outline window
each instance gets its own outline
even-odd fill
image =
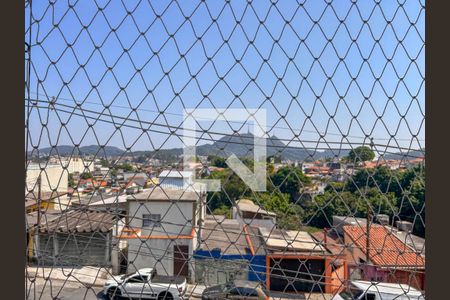
[[[140,275],[132,277],[129,279],[128,279],[127,283],[143,283],[147,282],[147,276],[138,276]]]
[[[375,300],[376,298],[375,294],[368,293],[365,295],[365,299],[368,300]]]
[[[161,215],[159,214],[143,214],[142,219],[142,227],[160,227],[161,225],[160,223],[161,219]]]

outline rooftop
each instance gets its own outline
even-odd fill
[[[46,232],[50,233],[57,232],[107,232],[112,229],[118,219],[117,215],[110,213],[94,211],[69,211],[54,219],[41,222],[40,232]]]
[[[111,194],[106,197],[105,196],[98,198],[100,196],[93,196],[96,197],[94,202],[94,199],[87,205],[92,206],[99,206],[117,204],[126,203],[127,201],[128,195],[121,195],[117,196],[117,195],[112,196]]]
[[[223,219],[220,223],[215,220],[207,219],[204,224],[201,234],[201,239],[200,248],[203,250],[210,251],[214,249],[220,249],[222,254],[230,255],[231,254],[238,254],[243,255],[248,254],[249,245],[247,241],[245,233],[242,229],[242,225],[233,219]]]
[[[59,210],[51,210],[47,209],[41,211],[41,217],[40,215],[41,220],[41,224],[45,224],[61,216],[61,211]],[[26,214],[26,227],[29,228],[34,227],[38,222],[38,213],[39,212],[36,211],[29,213]]]
[[[177,201],[196,202],[204,193],[198,193],[193,191],[189,191],[176,189],[163,189],[160,187],[155,187],[137,194],[131,195],[127,197],[127,201]]]
[[[307,253],[323,253],[328,252],[319,242],[315,241],[309,233],[304,231],[283,230],[277,229],[269,230],[260,226],[259,230],[267,251],[273,251],[271,252],[280,251],[287,251]]]
[[[332,234],[335,232],[330,232],[319,231],[311,233],[312,237],[322,245],[330,252],[334,255],[341,255],[345,254],[345,247],[342,242],[340,238],[335,234]]]
[[[425,256],[425,239],[421,237],[412,234],[405,231],[400,231],[393,227],[391,227],[385,226],[390,230],[391,230],[394,235],[417,252],[424,256]]]
[[[240,212],[248,212],[267,215],[270,216],[276,216],[276,213],[265,210],[258,205],[255,204],[252,200],[246,199],[241,199],[237,201],[236,202],[237,206]]]
[[[372,224],[369,230],[369,246],[370,244],[369,252],[370,260],[376,265],[384,267],[390,267],[394,266],[399,267],[406,267],[425,268],[425,262],[424,258],[397,237],[390,231],[381,225]],[[367,253],[367,232],[366,227],[347,225],[342,228],[355,245],[361,249],[365,253]]]
[[[58,202],[58,200],[55,200],[67,194],[66,192],[60,192],[55,191],[51,192],[41,192],[41,201],[52,202]],[[35,191],[30,191],[32,192],[28,192],[25,196],[25,207],[29,207],[34,205],[37,204],[38,200],[38,193]],[[51,201],[51,200],[53,200],[55,201]]]
[[[188,178],[192,176],[194,172],[190,171],[186,171],[170,170],[163,170],[159,175],[158,177],[161,179],[168,178]]]

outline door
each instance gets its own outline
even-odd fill
[[[183,276],[187,277],[188,275],[188,264],[189,250],[189,246],[185,245],[174,245],[174,271],[173,269],[174,276]]]
[[[270,277],[270,285],[269,289],[274,291],[293,292],[306,292],[311,293],[313,292],[320,293],[324,291],[324,281],[325,263],[323,259],[311,259],[307,260],[301,259],[277,259],[271,258],[270,263],[271,272]]]

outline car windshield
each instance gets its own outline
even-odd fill
[[[123,280],[130,276],[134,274],[136,272],[132,272],[125,274],[120,277],[121,280]]]
[[[350,288],[343,292],[342,292],[339,294],[343,299],[348,300],[354,300],[359,298],[357,297],[360,297],[363,292],[363,291],[355,287],[351,286]]]
[[[222,285],[222,289],[224,292],[229,291],[236,286],[234,284],[233,282],[227,282],[226,284]]]

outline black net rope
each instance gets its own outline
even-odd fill
[[[178,299],[180,286],[173,281],[162,288],[137,275],[125,275],[148,267],[158,272],[155,281],[187,279],[183,298],[198,298],[219,284],[227,292],[212,294],[212,298],[249,297],[258,291],[275,299],[291,298],[328,299],[339,292],[349,299],[358,298],[357,288],[368,295],[390,288],[413,299],[425,291],[425,120],[424,67],[425,45],[425,2],[417,0],[391,1],[372,0],[202,1],[99,0],[87,1],[25,1],[25,215],[27,222],[27,298],[52,299],[94,299],[108,297]],[[230,166],[229,157],[234,153],[251,172],[264,163],[266,191],[253,190]],[[262,160],[256,159],[256,131],[263,132],[265,155]],[[219,190],[210,190],[192,178],[221,181]],[[195,114],[195,126],[186,128],[186,121]],[[196,156],[187,158],[185,150],[195,148]],[[253,120],[263,111],[265,120]]]

